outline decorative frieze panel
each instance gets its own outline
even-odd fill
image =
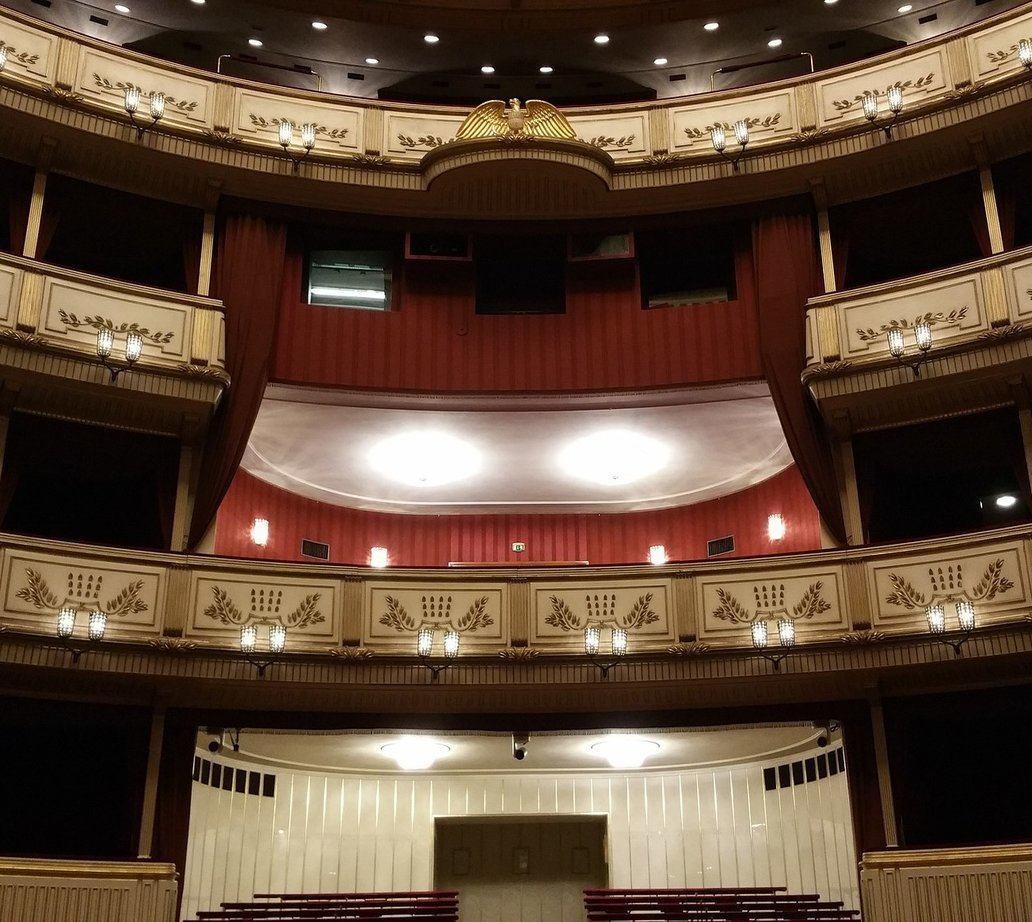
[[[819,118],[822,124],[831,126],[863,119],[862,102],[864,95],[869,93],[878,96],[883,112],[887,112],[886,94],[890,88],[897,87],[903,91],[904,111],[943,96],[952,88],[947,69],[946,57],[943,47],[938,47],[921,54],[910,55],[860,71],[818,81]]]
[[[926,611],[929,605],[940,602],[947,603],[947,626],[957,628],[950,603],[965,599],[975,606],[976,623],[1007,619],[1029,607],[1027,564],[1021,543],[1015,541],[988,548],[957,549],[888,560],[875,560],[868,565],[870,593],[874,601],[874,625],[883,629],[920,630],[926,623]]]
[[[384,142],[383,153],[395,159],[419,161],[425,153],[454,140],[457,132],[464,120],[463,114],[454,116],[416,113],[410,114],[394,111],[388,111],[384,120],[386,137]]]
[[[58,36],[24,26],[9,19],[0,20],[0,45],[7,51],[7,61],[4,77],[39,85],[48,85],[53,82],[57,64],[59,41]]]
[[[1018,55],[1018,44],[1021,39],[1032,38],[1032,12],[976,32],[966,38],[975,76],[977,80],[993,79],[1023,70]]]
[[[621,627],[627,630],[630,650],[664,647],[677,639],[675,621],[672,609],[672,585],[668,579],[614,584],[601,582],[565,583],[533,583],[531,587],[533,609],[530,643],[537,646],[584,649],[584,630],[589,624],[604,628]]]
[[[795,109],[795,97],[791,90],[771,94],[742,96],[704,104],[695,104],[669,109],[671,129],[671,151],[697,150],[712,153],[711,130],[718,125],[724,127],[729,138],[733,138],[733,123],[743,119],[748,126],[750,143],[788,138],[799,132]]]
[[[337,151],[360,152],[364,150],[362,134],[362,109],[338,104],[245,90],[237,92],[235,131],[241,136],[280,147],[279,126],[284,119],[290,121],[294,127],[295,149],[300,143],[300,127],[310,123],[315,128],[315,151]]]
[[[339,632],[339,581],[312,579],[271,574],[264,580],[260,574],[252,574],[199,572],[194,574],[191,589],[191,612],[187,628],[187,635],[201,639],[211,638],[233,645],[240,635],[240,629],[246,625],[280,625],[287,629],[287,650],[299,646],[325,645],[336,642]]]
[[[428,626],[440,631],[453,630],[460,634],[462,650],[471,646],[507,642],[509,631],[506,593],[504,586],[487,584],[450,584],[407,586],[403,584],[368,583],[366,587],[364,642],[378,647],[391,646],[405,653],[414,653],[416,635],[421,627]]]
[[[609,153],[615,161],[640,159],[651,152],[648,134],[648,112],[642,111],[618,116],[571,116],[569,122],[576,132],[579,139]]]
[[[55,632],[58,611],[67,606],[79,609],[78,628],[84,631],[89,612],[100,610],[107,614],[107,637],[153,636],[161,630],[165,588],[165,569],[160,566],[148,566],[124,560],[114,561],[44,554],[12,549],[5,554],[3,569],[3,622],[47,634]]]
[[[1004,267],[1004,273],[1006,280],[1007,296],[1014,320],[1027,320],[1032,319],[1032,256],[1017,262],[1012,263]]]
[[[717,641],[725,645],[751,645],[751,624],[760,621],[792,620],[795,624],[798,638],[802,640],[843,633],[849,626],[845,602],[842,569],[836,568],[776,571],[759,571],[744,575],[703,574],[696,579],[697,608],[700,613],[700,639]]]
[[[75,92],[84,100],[124,114],[125,91],[128,85],[141,89],[140,118],[147,121],[148,101],[153,93],[165,94],[165,109],[162,124],[203,130],[212,128],[215,91],[215,83],[169,67],[153,66],[137,60],[110,54],[88,46],[81,46]]]

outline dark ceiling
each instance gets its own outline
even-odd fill
[[[70,0],[6,0],[6,6],[90,36],[173,61],[265,82],[363,97],[439,103],[473,104],[488,98],[541,97],[562,105],[641,100],[684,95],[790,77],[815,69],[824,69],[925,40],[1019,5],[1019,0],[913,0],[911,11],[899,13],[903,0],[657,0],[315,0],[105,0],[97,5]],[[610,37],[605,45],[593,41],[602,30]],[[441,39],[432,45],[423,40],[432,31]],[[116,12],[115,2],[125,3],[129,13]],[[703,27],[708,20],[720,23],[712,32]],[[327,24],[322,31],[312,27],[314,19]],[[494,66],[494,74],[481,74],[485,65]],[[262,47],[251,47],[249,39],[260,39]],[[767,47],[776,38],[783,40],[778,48]]]

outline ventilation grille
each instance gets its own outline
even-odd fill
[[[275,796],[276,776],[236,768],[206,759],[195,755],[192,776],[194,781],[214,788],[237,793],[271,798]]]
[[[707,557],[713,557],[718,556],[735,551],[735,542],[733,534],[725,537],[711,540],[707,542]]]
[[[303,539],[301,543],[301,555],[306,557],[328,561],[329,559],[329,544],[308,539]]]
[[[842,747],[838,748],[807,759],[770,767],[763,769],[765,791],[769,791],[809,783],[845,772],[844,751]]]

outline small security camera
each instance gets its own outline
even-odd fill
[[[822,748],[827,747],[829,743],[829,739],[827,733],[822,733],[817,739],[817,745]]]
[[[525,732],[513,733],[512,738],[512,750],[513,758],[519,761],[523,761],[527,756],[529,740],[529,734]]]
[[[212,737],[207,744],[208,751],[214,754],[220,753],[223,747],[224,733],[223,729],[208,728],[207,732]]]
[[[220,739],[212,739],[208,744],[208,749],[211,753],[215,754],[221,751],[222,747],[222,743]]]

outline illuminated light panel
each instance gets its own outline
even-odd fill
[[[450,434],[439,432],[411,432],[389,437],[375,445],[369,455],[370,464],[380,473],[391,480],[413,486],[437,486],[465,479],[477,473],[481,467],[481,453],[470,444]]]
[[[657,472],[666,466],[669,458],[669,451],[667,447],[652,437],[626,430],[609,430],[595,433],[578,439],[566,446],[560,453],[558,459],[560,467],[573,477],[608,486],[620,486],[632,483]]]
[[[660,566],[665,565],[668,561],[668,557],[666,549],[664,545],[654,545],[649,548],[648,555],[648,559],[649,563],[655,566]]]
[[[394,760],[400,769],[407,771],[425,770],[431,768],[438,759],[447,755],[450,751],[450,747],[432,739],[420,737],[404,737],[396,741],[382,746],[381,751],[388,757]]]
[[[778,48],[783,44],[783,40],[780,38],[772,38],[767,43],[768,47],[772,48]]]
[[[270,528],[269,521],[264,518],[255,518],[252,523],[250,529],[250,536],[253,543],[258,546],[263,547],[267,545],[270,534]]]
[[[707,31],[713,32],[719,29],[719,23],[715,21],[710,21],[705,24],[703,28]]]
[[[654,64],[657,66],[664,66],[668,63],[668,59],[665,57],[658,57],[654,59]]]
[[[647,758],[655,754],[660,750],[660,746],[657,742],[639,737],[628,735],[616,734],[592,745],[590,750],[606,760],[613,769],[627,769],[640,768]]]
[[[372,546],[369,552],[369,565],[374,568],[387,568],[389,565],[389,552],[386,547],[378,546]]]
[[[1017,497],[1012,494],[1003,494],[995,498],[995,505],[1000,508],[1007,509],[1011,508],[1017,504]]]
[[[782,513],[774,513],[768,516],[768,536],[770,541],[778,541],[784,539],[786,532],[786,524]]]

